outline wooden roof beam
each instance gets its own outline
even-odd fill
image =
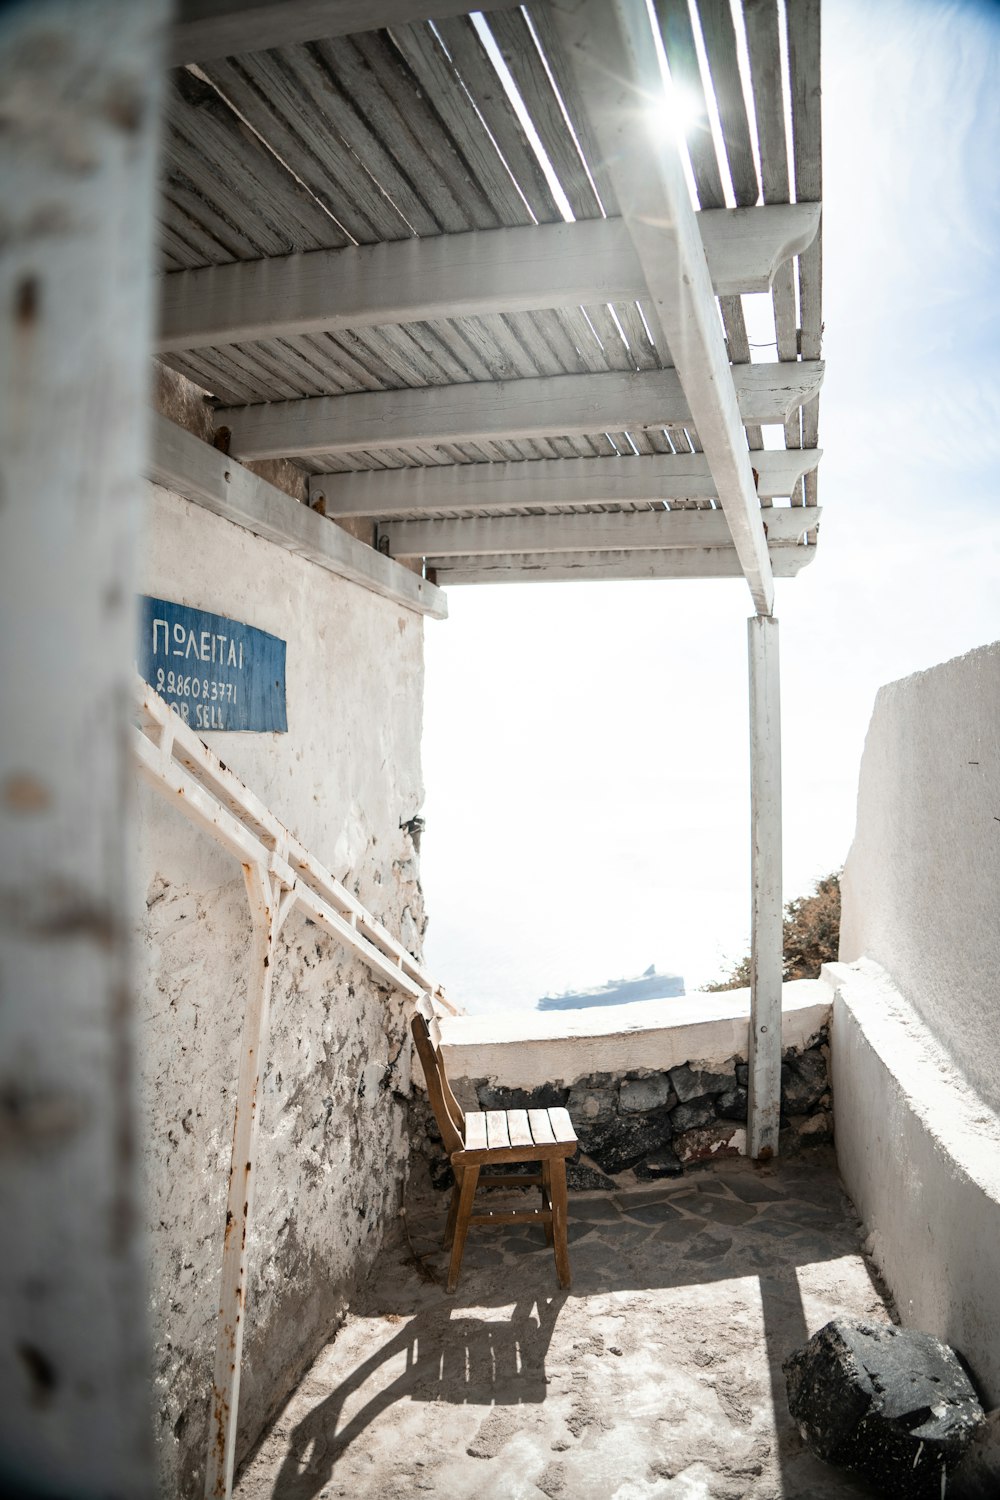
[[[621,513],[570,514],[446,520],[401,521],[379,527],[379,542],[395,558],[433,557],[436,563],[449,556],[493,556],[514,553],[566,553],[614,550],[669,550],[724,546],[732,544],[727,520],[722,510],[660,511]],[[772,508],[767,511],[766,532],[769,546],[797,544],[820,521],[821,508]]]
[[[436,618],[447,617],[446,596],[431,583],[374,550],[304,504],[297,501],[161,415],[153,414],[152,442],[146,477],[216,514],[407,609]]]
[[[636,431],[695,421],[706,453],[709,442],[674,369],[639,373],[615,372],[439,386],[300,399],[218,409],[217,424],[229,430],[231,453],[246,459],[331,453],[430,443],[462,443],[627,430]],[[822,362],[746,365],[724,370],[732,400],[734,430],[742,438],[742,423],[783,424],[789,413],[817,393],[824,377]],[[724,485],[709,453],[709,464],[723,500],[732,490],[727,470]],[[759,508],[744,437],[743,454],[759,525]],[[699,398],[698,407],[708,416],[708,403]]]
[[[525,506],[552,508],[581,504],[626,504],[665,500],[717,498],[716,486],[703,453],[604,458],[555,459],[526,462],[489,463],[311,475],[310,496],[314,503],[322,497],[326,515],[342,517],[388,517],[401,512],[509,509]],[[800,478],[819,463],[823,450],[775,450],[755,451],[752,461],[758,475],[757,492],[762,499],[790,496]]]
[[[167,47],[169,65],[177,65],[281,47],[421,21],[463,15],[484,7],[469,0],[255,0],[179,0]],[[487,9],[513,9],[520,0],[489,0]]]
[[[664,551],[612,551],[565,554],[510,554],[503,557],[427,558],[427,563],[441,585],[570,581],[631,581],[635,580],[743,578],[745,572],[734,546]],[[774,577],[792,577],[814,560],[816,546],[789,546],[773,548],[770,560]]]
[[[646,0],[552,0],[549,13],[571,63],[650,293],[655,338],[665,338],[681,380],[758,614],[773,614],[773,576],[743,426],[749,419],[740,409],[721,328],[719,312],[681,161],[680,150],[660,103],[666,95]]]
[[[161,279],[159,351],[174,352],[211,345],[433,319],[631,301],[647,295],[644,275],[626,227],[621,219],[598,219],[395,241],[174,272]],[[821,217],[818,203],[700,212],[697,222],[716,295],[769,291],[780,266],[814,241]]]

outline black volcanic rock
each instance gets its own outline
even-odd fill
[[[828,1070],[825,1057],[819,1048],[814,1048],[800,1054],[790,1054],[783,1060],[781,1068],[781,1100],[782,1110],[789,1115],[807,1114],[814,1109],[829,1088]]]
[[[971,1384],[954,1351],[929,1334],[882,1324],[838,1320],[827,1324],[785,1362],[789,1409],[805,1442],[820,1458],[863,1475],[877,1486],[881,1495],[909,1500],[940,1500],[943,1472],[954,1468],[985,1416]]]
[[[669,1078],[679,1101],[685,1103],[706,1095],[720,1094],[731,1088],[735,1082],[732,1068],[726,1071],[692,1069],[689,1064],[683,1064],[670,1070]]]
[[[603,1172],[613,1175],[635,1165],[645,1157],[666,1145],[673,1136],[674,1128],[667,1114],[620,1116],[604,1128],[600,1137],[588,1146],[588,1152]]]

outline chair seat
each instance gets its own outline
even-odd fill
[[[526,1162],[571,1156],[576,1153],[578,1142],[568,1112],[559,1106],[548,1109],[518,1109],[506,1111],[465,1112],[465,1140],[463,1149],[451,1153],[451,1162],[456,1165],[479,1163]]]
[[[568,1213],[566,1159],[576,1153],[578,1142],[568,1113],[564,1107],[464,1112],[450,1085],[441,1052],[440,1030],[429,999],[421,1000],[411,1020],[411,1029],[436,1120],[455,1175],[444,1242],[451,1250],[447,1287],[449,1292],[456,1290],[469,1224],[537,1223],[544,1229],[546,1241],[553,1248],[559,1285],[568,1289],[571,1283],[567,1229]],[[538,1185],[543,1207],[533,1210],[521,1208],[473,1213],[475,1194],[480,1183],[484,1186]],[[481,1167],[526,1162],[539,1164],[537,1173],[481,1176]]]

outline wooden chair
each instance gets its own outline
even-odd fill
[[[513,1222],[536,1223],[544,1227],[546,1242],[553,1246],[559,1286],[568,1288],[571,1282],[567,1237],[567,1198],[565,1160],[576,1152],[577,1140],[567,1111],[562,1108],[464,1113],[451,1089],[440,1049],[440,1031],[433,1013],[423,1015],[419,1009],[412,1018],[411,1028],[427,1086],[429,1097],[455,1177],[443,1246],[451,1249],[447,1291],[456,1290],[468,1229],[471,1224],[505,1225]],[[472,1213],[477,1186],[513,1186],[527,1184],[539,1185],[543,1207]],[[491,1165],[540,1162],[540,1171],[531,1174],[481,1175],[481,1169]]]

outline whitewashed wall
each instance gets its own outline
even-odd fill
[[[236,618],[287,640],[288,734],[209,734],[210,746],[406,945],[418,949],[423,921],[414,845],[402,825],[421,805],[422,619],[151,485],[143,590],[152,595]],[[265,1082],[238,1459],[336,1322],[398,1206],[406,1155],[402,1098],[410,1085],[403,1006],[330,940],[294,913],[285,926],[274,986],[269,1064]],[[139,788],[139,946],[140,1042],[145,1082],[145,1154],[155,1349],[155,1409],[163,1495],[200,1494],[244,984],[250,929],[241,871],[235,862],[152,791]]]
[[[1000,749],[1000,642],[880,689],[868,734],[860,774],[856,833],[844,873],[840,960],[871,959],[880,965],[954,1059],[960,1070],[993,1110],[1000,1110]]]
[[[988,1408],[1000,1403],[1000,1316],[996,1293],[1000,1267],[1000,789],[1000,644],[993,644],[886,687],[878,695],[861,765],[856,833],[844,874],[840,963],[823,969],[834,993],[832,1049],[837,1151],[842,1176],[864,1222],[868,1248],[894,1294],[903,1322],[932,1332],[957,1348],[969,1363]]]

